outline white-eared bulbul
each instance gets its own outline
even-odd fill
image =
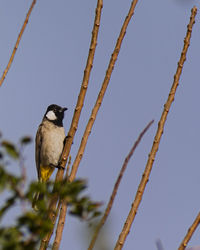
[[[51,104],[53,105],[48,106],[42,121],[37,131],[35,143],[35,156],[38,178],[40,182],[47,182],[52,174],[55,168],[59,168],[58,164],[59,164],[60,157],[62,153],[64,144],[65,137],[65,133],[63,125],[64,112],[68,109],[67,108],[63,108],[55,104]],[[39,199],[43,199],[42,194],[37,193],[34,198],[33,207],[35,207],[35,202]]]

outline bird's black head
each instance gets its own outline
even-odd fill
[[[67,108],[63,108],[55,104],[51,104],[53,105],[49,105],[45,114],[44,118],[45,118],[53,123],[58,126],[62,127],[63,125],[64,112],[68,109]]]

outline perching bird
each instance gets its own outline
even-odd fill
[[[40,182],[47,182],[52,174],[55,168],[59,168],[58,164],[59,164],[60,157],[62,153],[64,144],[65,137],[65,133],[63,125],[64,112],[68,109],[67,108],[63,108],[55,104],[51,104],[53,105],[48,106],[42,121],[37,131],[35,145],[35,156],[38,178]],[[37,193],[34,197],[33,206],[35,208],[35,202],[39,199],[43,198],[42,194]]]

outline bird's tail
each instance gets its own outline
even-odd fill
[[[39,182],[44,183],[46,183],[49,179],[53,172],[55,168],[56,167],[52,167],[52,165],[48,166],[46,166],[40,165],[40,169]],[[32,207],[35,211],[38,211],[39,210],[37,206],[37,202],[43,200],[44,198],[44,194],[38,191],[38,192],[35,193],[33,198]]]

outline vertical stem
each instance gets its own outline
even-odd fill
[[[121,169],[115,184],[109,201],[105,210],[104,214],[102,218],[98,224],[94,232],[92,239],[88,248],[88,250],[92,250],[93,249],[97,238],[101,229],[105,223],[106,220],[110,212],[116,195],[122,178],[127,167],[128,163],[140,142],[143,136],[147,131],[153,123],[154,121],[152,120],[145,128],[140,134],[138,138],[131,149],[124,162]]]
[[[195,22],[195,17],[197,12],[197,8],[193,7],[192,11],[191,9],[191,14],[190,21],[187,27],[187,32],[186,36],[184,40],[184,44],[180,59],[178,63],[178,65],[176,73],[174,77],[174,81],[171,88],[167,101],[164,106],[164,109],[159,122],[157,131],[154,140],[151,151],[149,155],[145,170],[142,176],[142,178],[137,191],[134,202],[133,203],[126,221],[117,241],[114,250],[118,250],[122,249],[123,246],[137,212],[139,206],[141,202],[144,191],[150,175],[155,157],[158,150],[159,145],[163,132],[164,127],[167,117],[169,111],[175,96],[176,90],[179,84],[180,74],[181,76],[183,65],[186,59],[186,55],[190,42],[191,34],[193,25]]]
[[[179,250],[184,250],[186,247],[189,241],[194,233],[196,229],[200,223],[200,212],[199,212],[193,223],[190,228],[189,228],[187,233],[180,245],[178,249]]]
[[[74,113],[70,129],[68,133],[66,141],[61,158],[61,163],[60,165],[64,168],[66,164],[70,151],[73,140],[78,126],[79,120],[84,102],[86,93],[88,86],[89,81],[95,53],[97,44],[97,41],[100,24],[102,7],[103,7],[103,0],[98,0],[97,3],[96,12],[93,29],[92,32],[92,36],[90,45],[89,52],[83,78],[82,83]],[[54,225],[56,220],[57,216],[56,214],[55,214],[58,197],[54,196],[50,202],[49,209],[49,214],[48,216]],[[46,249],[50,240],[51,236],[53,232],[51,232],[45,236],[41,241],[40,250]],[[64,173],[64,169],[60,169],[57,173],[55,182],[61,181],[63,178]],[[58,230],[59,233],[63,230]],[[61,226],[62,223],[57,226]],[[57,243],[57,238],[55,240]]]
[[[20,32],[19,34],[14,48],[9,61],[5,70],[4,71],[2,76],[0,80],[0,86],[1,86],[9,70],[12,63],[18,47],[22,36],[24,31],[26,27],[30,16],[35,4],[36,4],[36,0],[33,0],[31,5],[27,14],[24,22]]]
[[[90,133],[96,118],[98,112],[109,83],[111,75],[113,71],[115,63],[118,57],[122,42],[126,32],[127,27],[134,13],[134,10],[138,0],[133,0],[127,16],[126,17],[122,27],[115,47],[109,63],[103,83],[95,104],[93,108],[92,112],[85,130],[76,158],[72,167],[72,170],[69,179],[69,181],[73,181],[76,175],[77,170],[81,159],[83,155],[87,142]],[[64,224],[66,215],[67,207],[66,209],[67,203],[64,203],[60,215],[59,219],[58,226],[64,228]],[[102,6],[103,2],[99,3],[102,9]],[[63,156],[65,157],[65,153]]]
[[[138,0],[133,0],[130,7],[128,14],[126,17],[121,29],[119,36],[117,40],[116,45],[112,54],[110,60],[102,86],[93,109],[87,125],[77,154],[74,162],[72,166],[72,170],[70,176],[70,181],[74,180],[79,165],[81,160],[90,134],[94,123],[98,112],[102,102],[109,83],[115,64],[119,54],[124,37],[126,33],[127,28],[132,16],[133,16],[136,4],[137,4]]]

